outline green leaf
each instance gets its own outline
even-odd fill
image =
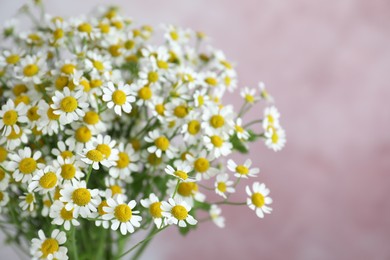
[[[203,202],[195,201],[194,204],[194,208],[201,209],[205,211],[209,211],[211,207],[211,204],[207,203],[208,202]]]
[[[248,149],[246,145],[236,136],[238,135],[235,135],[231,137],[230,142],[231,142],[233,146],[233,150],[234,149],[240,152],[241,153],[248,153]]]
[[[248,129],[249,136],[248,140],[249,142],[253,142],[257,140],[259,137],[259,135],[255,133],[253,132],[255,131],[249,130]]]

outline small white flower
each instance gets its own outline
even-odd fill
[[[214,157],[210,155],[207,155],[207,151],[203,150],[198,154],[199,155],[193,156],[189,154],[185,157],[193,167],[193,168],[196,173],[196,180],[199,181],[203,179],[207,180],[208,179],[215,176],[218,172],[217,168],[212,167],[211,163],[214,159]]]
[[[236,188],[232,187],[233,183],[233,181],[229,180],[229,175],[225,173],[223,174],[221,174],[217,175],[215,183],[215,192],[226,199],[227,198],[226,193],[234,193]]]
[[[2,135],[6,136],[10,135],[13,130],[15,134],[19,134],[21,130],[19,125],[17,124],[20,123],[24,123],[28,122],[28,119],[26,115],[27,111],[27,108],[23,102],[19,103],[16,107],[14,103],[11,99],[8,99],[7,103],[3,105],[0,111],[0,130],[2,130]]]
[[[221,217],[221,212],[222,212],[221,208],[216,205],[211,205],[211,207],[209,211],[210,216],[213,222],[220,228],[224,228],[225,226],[225,219],[222,215]]]
[[[265,142],[266,146],[275,151],[277,151],[281,150],[284,146],[286,142],[286,135],[284,130],[280,127],[271,127],[273,128],[269,128],[269,130],[265,132],[265,138],[266,138]]]
[[[225,133],[224,134],[218,135],[217,134],[210,136],[204,136],[203,138],[205,146],[215,158],[217,158],[221,156],[225,156],[229,155],[232,151],[233,146],[232,145],[229,140],[229,136]]]
[[[132,105],[130,103],[134,102],[135,100],[134,94],[131,89],[129,85],[126,84],[126,85],[122,82],[118,83],[118,84],[117,88],[112,82],[108,82],[104,88],[103,89],[103,98],[102,96],[103,101],[107,102],[107,107],[111,109],[112,108],[114,108],[115,113],[119,115],[120,117],[122,114],[122,110],[126,113],[130,113],[132,109]]]
[[[158,197],[153,193],[151,193],[148,198],[140,200],[141,205],[146,208],[149,209],[149,213],[152,217],[155,224],[157,228],[161,228],[167,224],[165,219],[164,219],[162,215],[161,202],[160,202]]]
[[[179,199],[185,202],[190,206],[192,207],[194,204],[194,200],[197,201],[201,202],[205,201],[206,196],[199,191],[198,185],[196,182],[192,181],[188,178],[187,181],[180,181],[179,183],[175,180],[170,180],[167,182],[167,186],[168,190],[167,191],[172,197],[176,190],[176,193],[175,198]],[[176,188],[177,185],[177,190]]]
[[[279,121],[280,115],[280,114],[275,106],[271,106],[264,109],[264,113],[263,126],[264,130],[267,131],[271,128],[275,128],[280,127]]]
[[[272,208],[268,206],[272,203],[272,199],[268,196],[270,192],[268,188],[267,189],[264,183],[254,182],[252,186],[252,190],[251,192],[250,186],[246,186],[246,192],[249,197],[248,199],[247,197],[247,205],[248,205],[250,209],[255,210],[256,214],[259,218],[263,218],[265,213],[266,214],[270,214],[272,212]]]
[[[250,168],[252,164],[252,160],[248,159],[243,163],[245,164],[237,165],[233,160],[229,159],[227,165],[229,170],[235,173],[234,176],[240,178],[248,178],[248,176],[253,177],[258,176],[256,175],[260,172],[259,168]]]
[[[36,84],[40,84],[42,81],[43,75],[45,74],[46,70],[45,66],[46,62],[46,60],[43,55],[42,52],[41,54],[35,55],[29,55],[23,58],[20,63],[20,66],[16,67],[15,69],[18,78],[25,82],[30,82]]]
[[[260,99],[256,96],[256,89],[252,88],[245,87],[240,93],[241,97],[244,98],[245,102],[252,105],[257,101]]]
[[[129,177],[132,172],[135,172],[139,170],[138,162],[139,158],[139,154],[135,152],[131,144],[127,144],[126,146],[122,143],[120,143],[118,147],[118,159],[115,166],[110,167],[109,172],[110,176],[124,180]]]
[[[47,193],[45,192],[51,191],[56,187],[59,182],[59,174],[61,170],[57,169],[55,170],[53,166],[47,166],[43,169],[39,169],[35,175],[33,176],[32,180],[29,185],[28,188],[30,192],[39,192],[42,194]]]
[[[52,224],[57,225],[64,226],[65,230],[69,231],[72,226],[79,226],[80,222],[74,217],[73,213],[73,209],[69,210],[66,209],[64,203],[58,200],[56,200],[50,208],[50,218],[52,218]]]
[[[67,239],[66,238],[65,232],[58,229],[54,229],[51,234],[51,236],[47,238],[42,230],[38,230],[38,238],[33,238],[31,247],[30,251],[32,256],[32,259],[36,260],[41,259],[46,259],[51,260],[55,259],[62,260],[67,260],[68,258],[67,253],[68,249],[64,245]]]
[[[261,98],[262,98],[267,101],[271,103],[275,102],[274,101],[273,97],[269,94],[266,88],[264,83],[263,82],[259,82],[258,86],[260,91],[260,94]]]
[[[13,172],[13,177],[16,181],[24,183],[30,183],[32,178],[40,168],[43,168],[43,164],[38,162],[38,160],[42,155],[40,151],[36,151],[34,155],[29,147],[24,147],[24,149],[20,149],[17,153],[9,154],[10,161],[8,161],[6,165],[6,169]]]
[[[24,195],[18,197],[21,201],[19,204],[19,205],[23,210],[27,210],[31,212],[35,209],[36,204],[36,198],[34,193],[24,193]]]
[[[163,153],[167,155],[168,158],[173,158],[177,150],[170,142],[168,138],[164,135],[161,135],[158,130],[154,130],[150,132],[149,132],[148,136],[145,136],[145,141],[149,143],[153,143],[153,145],[147,148],[148,153],[152,153],[156,154],[156,156],[160,158],[160,156],[161,158]]]
[[[171,165],[167,165],[165,169],[165,172],[170,175],[173,176],[178,179],[183,181],[190,180],[188,174],[192,169],[191,166],[184,162],[176,161],[174,166],[176,167],[174,169]]]
[[[167,219],[167,223],[170,225],[174,224],[179,226],[180,227],[186,227],[188,222],[189,225],[195,225],[199,222],[193,218],[188,212],[192,209],[191,208],[185,201],[181,201],[177,199],[175,199],[169,198],[168,202],[164,201],[162,202],[161,206],[162,212],[162,216],[166,217]]]

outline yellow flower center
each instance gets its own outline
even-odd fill
[[[48,238],[42,243],[41,247],[42,257],[45,258],[49,255],[54,253],[58,251],[59,249],[59,245],[56,239],[50,238]]]
[[[18,118],[18,113],[14,110],[9,110],[5,112],[3,116],[3,121],[5,125],[13,125],[17,122]]]
[[[15,54],[13,54],[9,55],[6,59],[6,62],[9,64],[17,64],[15,63],[19,62],[20,58],[19,55]]]
[[[193,192],[198,190],[198,187],[196,183],[194,182],[181,182],[178,187],[178,188],[177,192],[182,196],[187,197],[191,196],[193,193]]]
[[[117,57],[121,55],[121,46],[119,45],[111,45],[108,50],[109,50],[110,54],[114,57]]]
[[[276,131],[273,131],[272,138],[271,136],[272,143],[277,144],[279,140],[279,136]]]
[[[129,40],[124,43],[124,47],[128,50],[132,49],[133,47],[134,49],[135,43],[133,40]]]
[[[6,149],[4,147],[0,146],[0,163],[4,162],[6,160],[8,153]]]
[[[112,196],[116,195],[117,194],[122,194],[122,188],[118,185],[114,185],[110,186],[110,188],[112,192]]]
[[[192,135],[197,135],[195,134],[199,133],[200,129],[200,122],[197,120],[191,120],[188,124],[188,132]]]
[[[72,64],[64,64],[61,69],[61,72],[68,75],[73,74],[76,68],[76,66]]]
[[[125,92],[124,92],[121,90],[115,90],[112,95],[112,99],[115,104],[120,106],[124,104],[125,104],[126,100],[126,96]]]
[[[98,209],[99,216],[100,215],[104,215],[108,213],[106,212],[105,212],[103,208],[108,206],[108,204],[106,200],[104,200],[99,204]]]
[[[50,200],[51,199],[48,199],[43,201],[43,205],[48,208],[49,208],[53,205],[52,204]]]
[[[105,34],[109,33],[110,29],[110,25],[109,24],[101,23],[100,22],[99,27],[101,32]]]
[[[22,84],[16,84],[13,89],[14,90],[12,90],[15,96],[19,96],[19,95],[28,91],[28,89],[26,85]]]
[[[39,181],[40,186],[45,189],[50,189],[54,187],[57,183],[57,177],[55,173],[53,172],[48,172],[42,176]]]
[[[169,147],[170,143],[168,139],[164,136],[162,136],[158,137],[155,141],[155,143],[156,147],[163,151],[166,151]]]
[[[213,128],[219,128],[223,126],[224,126],[225,122],[224,118],[220,115],[213,115],[210,119],[210,123]]]
[[[218,147],[222,147],[223,143],[223,139],[220,137],[216,135],[215,135],[210,138],[211,140],[211,142],[214,146],[220,148]]]
[[[83,126],[79,128],[75,131],[75,139],[79,142],[85,143],[89,141],[91,139],[92,135],[92,134],[89,128],[85,126]]]
[[[99,79],[92,79],[90,82],[90,87],[92,88],[96,88],[102,86],[103,82]]]
[[[64,34],[64,31],[61,29],[57,29],[53,32],[53,36],[55,40],[59,40],[59,39],[63,38]]]
[[[15,98],[15,104],[16,106],[21,103],[23,103],[27,105],[28,103],[29,105],[30,100],[29,96],[25,95],[21,95]]]
[[[6,174],[1,168],[0,170],[0,181],[1,181],[5,178]]]
[[[117,162],[117,167],[121,169],[125,168],[129,165],[130,161],[130,159],[127,153],[123,152],[120,152],[119,154],[119,158]]]
[[[73,219],[73,209],[69,210],[69,211],[65,209],[67,208],[63,207],[60,212],[60,215],[62,219],[67,220],[69,221]]]
[[[117,219],[121,222],[127,222],[131,219],[132,215],[132,211],[130,207],[126,204],[121,204],[115,207],[114,214],[116,218]]]
[[[246,94],[245,99],[248,103],[253,103],[255,100],[254,96],[249,94]]]
[[[24,174],[32,174],[37,168],[37,162],[32,158],[25,158],[21,160],[19,164],[19,170]]]
[[[165,109],[164,104],[157,104],[155,107],[156,112],[160,115],[163,116],[165,112]]]
[[[249,173],[249,169],[243,165],[238,165],[236,168],[236,172],[242,175],[247,175]]]
[[[71,151],[67,150],[66,150],[62,152],[61,153],[60,155],[65,159],[73,157],[73,153]]]
[[[39,72],[39,67],[35,64],[30,64],[26,66],[25,66],[23,70],[23,74],[27,77],[31,77],[35,75]]]
[[[92,60],[94,61],[92,62],[95,69],[97,69],[99,71],[103,71],[105,67],[104,68],[104,64],[100,61],[96,60]]]
[[[245,132],[244,131],[244,130],[241,126],[237,125],[235,125],[235,128],[236,132],[241,133]]]
[[[188,214],[188,212],[185,207],[180,205],[175,205],[171,210],[172,215],[177,219],[180,220],[185,220],[187,218]]]
[[[187,107],[183,105],[180,105],[174,108],[174,115],[179,118],[185,118],[183,117],[187,116],[188,112],[188,108]]]
[[[226,188],[227,188],[225,183],[223,182],[218,182],[217,187],[218,190],[223,193],[226,192]]]
[[[263,206],[264,206],[265,202],[265,200],[264,196],[260,193],[256,192],[258,193],[254,193],[251,197],[251,200],[254,205],[259,208]]]
[[[77,29],[78,29],[78,31],[87,33],[91,33],[93,28],[92,27],[89,23],[83,23],[79,25]]]
[[[158,60],[157,63],[158,68],[163,69],[168,69],[168,63],[164,61]]]
[[[158,81],[159,77],[159,74],[157,72],[151,71],[153,72],[149,72],[148,75],[148,80],[150,83],[154,83]]]
[[[224,60],[223,59],[220,63],[228,69],[232,69],[232,67],[231,63],[227,62],[229,61]]]
[[[149,100],[152,96],[152,92],[150,88],[146,86],[141,88],[140,88],[138,92],[139,99],[140,98],[144,100]]]
[[[3,201],[4,195],[4,194],[1,190],[0,192],[0,202]]]
[[[63,98],[60,103],[60,106],[63,111],[69,113],[75,111],[77,109],[78,105],[77,99],[71,96],[66,96],[68,97]]]
[[[30,194],[27,194],[25,200],[27,204],[30,204],[34,202],[34,195],[32,193],[28,193]]]
[[[40,117],[40,115],[36,112],[38,111],[38,107],[36,106],[34,106],[30,108],[27,112],[27,116],[30,121],[35,121],[39,119]]]
[[[76,205],[80,206],[84,206],[88,204],[91,200],[91,195],[88,189],[84,188],[79,188],[75,190],[72,195],[72,199]]]
[[[267,118],[269,124],[272,125],[274,124],[274,120],[275,121],[273,116],[272,115],[268,115]]]
[[[151,204],[149,208],[150,213],[153,218],[160,218],[162,217],[161,202],[155,202]]]
[[[70,180],[75,176],[76,170],[75,166],[71,164],[65,164],[61,166],[61,176],[66,180]]]
[[[162,160],[163,159],[158,157],[154,154],[149,154],[148,159],[148,161],[151,165],[156,166],[160,164],[161,164]]]
[[[204,102],[204,97],[202,96],[198,96],[198,100],[199,106],[203,106]]]
[[[225,84],[228,88],[231,84],[231,78],[228,76],[227,75],[224,79]]]
[[[104,155],[99,151],[95,149],[88,151],[86,155],[86,157],[94,162],[99,162],[103,160],[104,159]]]
[[[177,32],[175,31],[171,31],[170,34],[170,38],[171,36],[172,40],[177,41],[179,38],[179,36]]]
[[[216,79],[212,77],[209,77],[204,80],[208,85],[212,86],[216,86],[218,84],[217,79]]]
[[[99,117],[98,113],[97,113],[93,111],[88,111],[87,113],[86,111],[84,118],[83,116],[83,121],[88,124],[93,125],[97,124],[99,121]]]
[[[54,200],[59,200],[61,197],[60,189],[61,190],[58,186],[55,188],[54,197],[53,195]]]
[[[14,140],[18,139],[22,136],[23,132],[23,131],[21,128],[20,131],[17,135],[14,129],[12,129],[10,134],[7,137],[8,140]]]
[[[141,148],[141,142],[139,140],[135,139],[131,140],[130,142],[132,146],[135,151],[139,151]]]
[[[50,120],[58,120],[60,116],[60,115],[55,114],[53,113],[54,109],[53,110],[50,106],[47,111],[47,115]]]
[[[194,163],[194,167],[197,172],[203,173],[207,171],[209,169],[210,165],[209,161],[205,158],[198,158]]]
[[[59,76],[55,81],[55,85],[58,90],[62,90],[66,85],[67,87],[69,80],[68,82],[68,77],[64,76]]]
[[[100,152],[102,153],[100,154],[103,154],[105,158],[108,158],[111,154],[111,149],[109,145],[105,144],[99,144],[98,146],[97,144],[96,150]]]
[[[180,170],[176,170],[174,174],[178,177],[184,180],[186,180],[188,178],[188,174],[185,172]]]

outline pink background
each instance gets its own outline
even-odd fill
[[[204,224],[184,239],[174,229],[164,232],[153,241],[144,259],[306,259],[310,260],[335,259],[390,259],[390,204],[388,199],[390,182],[390,108],[389,104],[390,92],[390,2],[385,0],[335,0],[321,1],[305,0],[283,1],[272,0],[250,1],[208,1],[204,0],[192,1],[175,0],[155,1],[81,1],[77,0],[57,1],[47,1],[48,11],[60,15],[76,15],[87,12],[98,3],[112,3],[123,7],[123,13],[131,16],[138,21],[155,25],[161,22],[187,26],[207,33],[215,46],[223,49],[229,58],[236,62],[241,86],[256,86],[258,80],[264,80],[277,101],[277,105],[282,114],[282,123],[287,131],[288,142],[285,150],[276,154],[266,149],[262,143],[254,143],[250,157],[262,171],[259,179],[269,185],[274,202],[274,213],[263,220],[258,219],[252,211],[245,207],[223,207],[227,222],[227,228],[220,230],[212,224]],[[0,22],[6,20],[24,1],[0,0]],[[1,257],[13,254],[8,247],[1,246]],[[251,117],[261,116],[261,110],[252,112]],[[229,101],[238,105],[237,99],[229,97]],[[235,199],[245,198],[243,193]]]

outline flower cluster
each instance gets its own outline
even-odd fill
[[[285,145],[285,134],[279,122],[280,115],[262,82],[258,88],[245,88],[240,92],[243,104],[239,112],[235,112],[232,105],[223,104],[222,96],[237,89],[237,77],[233,65],[220,50],[205,46],[206,36],[202,33],[169,25],[162,27],[163,40],[156,44],[150,40],[155,32],[151,26],[138,26],[128,18],[120,16],[115,8],[109,8],[98,13],[95,17],[66,19],[48,15],[30,31],[16,32],[13,26],[4,27],[4,40],[0,52],[0,76],[1,94],[0,125],[0,208],[3,221],[15,225],[17,233],[8,235],[11,240],[21,235],[31,243],[31,255],[37,259],[67,259],[69,254],[85,254],[110,257],[113,250],[104,248],[92,253],[87,243],[105,243],[114,240],[123,245],[123,235],[154,225],[152,235],[171,225],[177,225],[184,234],[198,222],[197,215],[201,210],[207,213],[205,220],[213,220],[219,228],[225,226],[219,205],[230,204],[246,205],[260,217],[271,212],[269,191],[264,184],[257,182],[246,186],[247,202],[232,202],[229,198],[236,190],[241,179],[258,177],[259,169],[252,166],[251,159],[239,163],[229,159],[235,151],[247,153],[249,143],[262,138],[268,148],[278,151]],[[249,109],[261,102],[265,105],[264,116],[245,124],[243,118]],[[222,198],[217,201],[212,193]]]

